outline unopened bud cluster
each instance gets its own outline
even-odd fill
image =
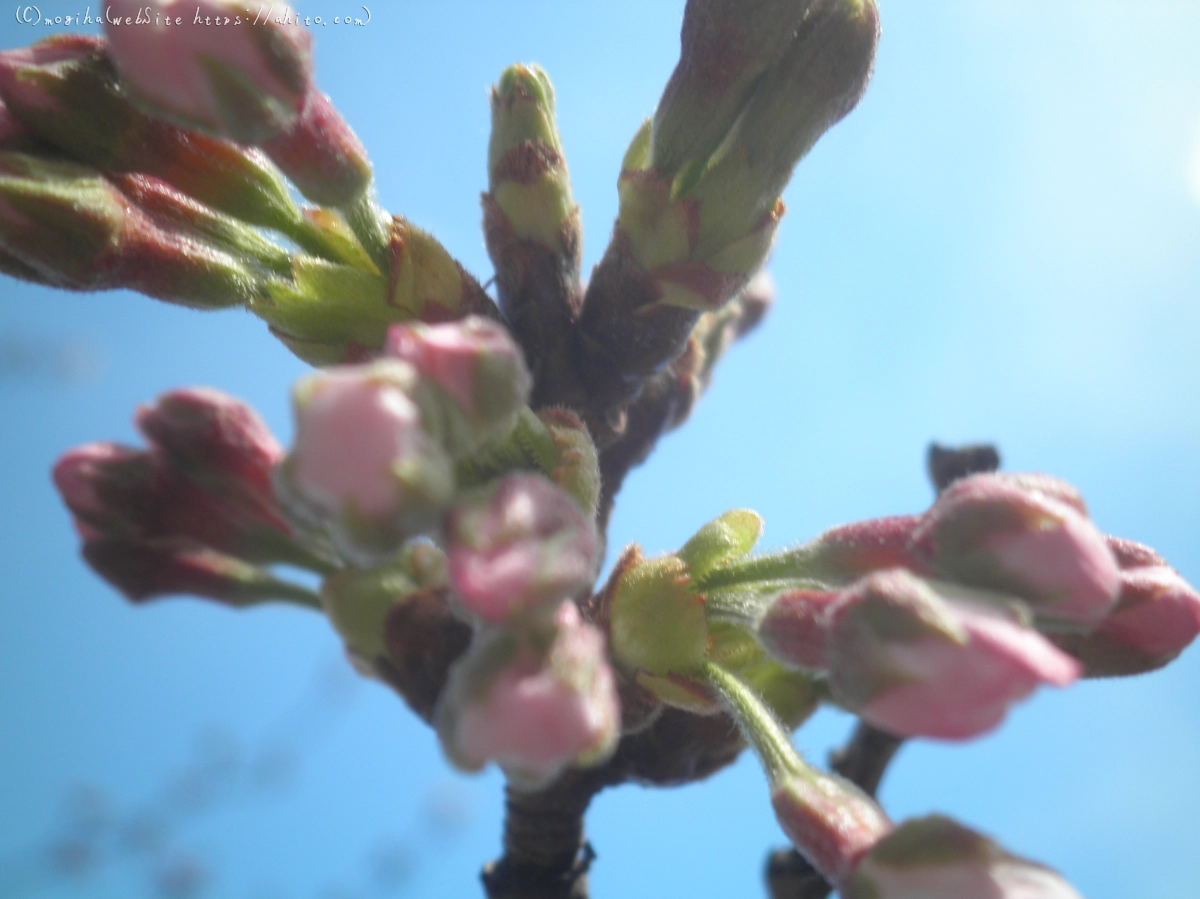
[[[390,683],[437,732],[448,759],[466,771],[497,762],[517,791],[546,790],[571,766],[604,766],[594,782],[680,783],[701,778],[753,746],[768,777],[772,807],[789,840],[845,899],[1079,899],[1061,877],[938,815],[894,824],[867,792],[800,759],[788,733],[828,701],[895,737],[966,739],[988,732],[1039,686],[1149,671],[1171,662],[1200,633],[1200,596],[1149,547],[1101,534],[1075,488],[1049,476],[994,473],[998,460],[934,480],[940,495],[926,512],[839,526],[792,550],[754,555],[764,522],[750,510],[729,511],[700,528],[678,551],[649,557],[629,546],[597,593],[608,516],[622,480],[695,405],[728,347],[761,320],[774,295],[763,267],[784,210],[781,195],[798,160],[857,103],[871,75],[880,26],[875,0],[687,0],[678,66],[621,163],[614,237],[585,289],[580,272],[582,237],[548,75],[534,63],[509,67],[493,88],[483,221],[498,303],[427,230],[378,206],[366,150],[314,80],[310,32],[285,24],[286,10],[239,29],[170,24],[177,2],[109,3],[104,37],[59,36],[0,54],[0,272],[57,288],[92,291],[127,287],[190,308],[246,307],[300,358],[320,367],[294,387],[294,444],[285,452],[250,408],[210,389],[175,390],[137,413],[146,449],[97,442],[66,453],[53,472],[90,566],[133,601],[189,593],[236,606],[282,600],[324,613],[359,671]],[[245,15],[232,0],[202,0],[196,17]],[[321,584],[308,589],[281,566],[308,570]]]

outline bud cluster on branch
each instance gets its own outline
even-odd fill
[[[1079,899],[1060,876],[939,815],[893,824],[872,794],[886,758],[867,784],[817,770],[797,754],[789,736],[824,702],[851,711],[897,747],[901,738],[968,739],[992,730],[1037,687],[1149,671],[1171,662],[1200,633],[1200,596],[1150,548],[1101,533],[1074,487],[1046,475],[999,473],[995,451],[930,456],[939,498],[923,513],[844,524],[786,551],[754,554],[764,523],[752,510],[732,510],[703,526],[676,552],[650,558],[630,545],[598,588],[611,506],[626,474],[690,414],[731,344],[759,323],[774,297],[765,264],[784,208],[781,196],[799,159],[863,96],[880,30],[875,0],[688,0],[678,61],[657,108],[635,134],[616,177],[620,207],[610,243],[586,286],[581,276],[582,234],[548,75],[533,63],[507,68],[493,89],[482,229],[495,270],[496,302],[429,232],[378,205],[366,151],[314,79],[309,33],[268,18],[241,28],[106,25],[106,39],[63,35],[0,56],[0,268],[12,276],[70,290],[133,289],[164,301],[202,309],[246,307],[300,358],[319,367],[294,387],[295,442],[286,452],[243,403],[206,388],[172,391],[136,414],[147,449],[98,442],[67,452],[53,471],[92,568],[133,601],[184,593],[239,606],[279,600],[324,614],[359,671],[388,683],[436,732],[449,761],[467,771],[498,763],[509,783],[504,859],[484,872],[490,895],[584,896],[583,812],[597,790],[629,781],[663,786],[701,780],[751,746],[762,763],[778,823],[821,881],[849,899]],[[230,0],[204,0],[198,14],[238,14]],[[320,586],[305,587],[281,565],[312,572]],[[147,7],[168,19],[176,4],[162,0]],[[110,3],[117,20],[135,5]]]

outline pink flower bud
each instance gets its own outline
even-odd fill
[[[444,524],[450,583],[465,608],[485,620],[498,623],[574,595],[592,585],[599,561],[599,542],[594,524],[565,492],[540,475],[516,474],[504,477],[494,487],[465,498],[448,513]]]
[[[277,485],[295,512],[331,526],[333,537],[341,550],[369,564],[398,547],[407,538],[426,531],[435,525],[454,491],[453,462],[425,429],[420,408],[411,397],[418,375],[412,367],[396,360],[383,360],[367,366],[334,367],[301,380],[294,391],[296,438],[291,454],[279,470]]]
[[[22,77],[27,71],[54,67],[60,64],[86,58],[100,51],[104,44],[101,39],[82,35],[56,35],[29,46],[0,52],[0,90],[8,104],[19,110],[57,111],[58,102],[38,77]]]
[[[983,474],[964,478],[945,490],[929,511],[913,538],[913,546],[944,576],[964,584],[1015,595],[1031,604],[1038,615],[1086,625],[1097,623],[1116,601],[1119,585],[1118,566],[1102,535],[1075,505],[1059,501],[1070,498],[1052,478],[1034,485],[1010,476]]]
[[[519,348],[506,329],[498,323],[475,315],[458,321],[436,325],[395,325],[389,331],[386,353],[412,364],[427,382],[433,384],[450,402],[449,414],[458,441],[470,445],[508,425],[517,410],[528,401],[532,381]]]
[[[768,608],[758,627],[758,640],[772,656],[796,666],[820,670],[828,667],[826,644],[829,625],[828,612],[841,593],[813,590],[794,590],[780,595]]]
[[[76,518],[77,528],[85,539],[101,534],[128,536],[141,536],[143,529],[136,522],[151,504],[148,496],[155,473],[148,453],[110,443],[94,443],[75,448],[62,456],[55,465],[51,475],[64,502]]]
[[[323,206],[348,207],[365,192],[372,179],[372,169],[365,149],[356,135],[325,94],[314,87],[309,90],[301,114],[290,128],[262,145],[265,152],[308,200]]]
[[[873,571],[895,567],[902,567],[924,574],[925,565],[911,550],[912,537],[921,522],[919,516],[905,515],[872,519],[832,528],[821,535],[810,544],[814,563],[813,572],[815,576],[848,582]]]
[[[838,882],[851,871],[858,859],[892,829],[891,823],[878,804],[851,783],[840,778],[817,772],[810,772],[788,778],[773,786],[771,799],[777,820],[790,841],[820,873],[832,882]]]
[[[1080,895],[1058,874],[1040,865],[1012,855],[991,840],[944,817],[931,816],[904,822],[877,843],[861,860],[854,871],[839,884],[839,894],[845,899],[1081,899]]]
[[[1179,655],[1200,634],[1200,595],[1172,569],[1163,565],[1129,568],[1121,572],[1121,594],[1116,606],[1094,630],[1084,635],[1068,634],[1056,635],[1054,639],[1059,646],[1083,662],[1088,677],[1132,675],[1161,668]],[[1129,541],[1122,541],[1129,545],[1121,549],[1149,550]]]
[[[603,635],[591,625],[581,622],[573,603],[563,601],[555,617],[553,641],[542,651],[512,631],[493,631],[481,638],[455,667],[437,710],[437,725],[445,751],[456,764],[467,770],[478,770],[490,760],[498,762],[515,786],[533,790],[547,785],[569,764],[592,765],[603,761],[612,751],[619,735],[620,711],[613,673],[605,658]]]
[[[111,54],[130,93],[154,115],[188,128],[194,128],[249,144],[261,143],[292,125],[299,116],[312,81],[311,34],[296,24],[294,12],[287,6],[273,7],[266,16],[253,17],[244,5],[228,0],[199,0],[194,9],[180,0],[158,0],[148,4],[140,0],[113,0],[105,9],[105,30]]]
[[[233,397],[210,388],[176,389],[158,397],[153,404],[139,407],[135,419],[138,428],[155,447],[175,466],[202,481],[213,479],[236,482],[265,496],[272,496],[271,469],[283,459],[283,449],[257,413],[248,405]]]
[[[1080,666],[1007,609],[969,597],[940,595],[927,583],[900,568],[867,576],[831,600],[829,593],[801,592],[785,594],[763,619],[763,646],[786,663],[827,667],[835,699],[875,725],[897,735],[964,739],[986,732],[1000,723],[1010,706],[1044,683],[1064,686],[1076,680]]]

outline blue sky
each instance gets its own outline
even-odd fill
[[[927,441],[996,440],[1010,469],[1050,471],[1081,487],[1101,528],[1152,544],[1192,582],[1200,582],[1200,46],[1200,5],[1184,0],[1130,6],[1106,0],[883,2],[883,35],[874,82],[858,110],[823,139],[796,172],[771,266],[780,299],[762,331],[730,353],[694,418],[627,482],[612,528],[612,546],[638,540],[650,553],[675,548],[701,523],[731,507],[753,507],[766,517],[765,546],[785,545],[854,518],[919,510],[930,501],[921,461]],[[415,859],[403,896],[477,895],[477,867],[498,854],[500,780],[494,773],[462,779],[444,764],[432,735],[384,688],[348,678],[332,631],[314,614],[274,609],[238,614],[187,599],[133,609],[87,571],[47,475],[54,458],[73,445],[97,439],[134,440],[129,419],[136,404],[178,385],[210,384],[251,401],[286,439],[288,385],[305,370],[247,314],[185,312],[126,293],[67,295],[5,279],[0,284],[0,489],[0,872],[55,827],[64,789],[94,783],[125,808],[144,802],[189,761],[199,733],[228,732],[248,758],[283,741],[302,753],[291,790],[234,789],[235,798],[189,820],[176,842],[212,869],[207,895],[251,899],[362,896],[372,852],[399,842]],[[318,77],[370,149],[384,204],[434,232],[482,281],[491,274],[478,227],[488,123],[486,88],[511,61],[539,61],[557,85],[560,127],[585,225],[585,268],[599,259],[615,212],[617,162],[640,120],[651,112],[676,57],[682,3],[419,2],[374,6],[369,26],[317,29]],[[966,745],[916,743],[904,749],[882,792],[893,817],[942,810],[1065,872],[1089,899],[1192,899],[1197,893],[1194,810],[1200,802],[1200,650],[1191,650],[1164,673],[1040,694],[995,734]],[[588,824],[597,851],[593,895],[756,895],[764,851],[781,842],[760,774],[750,757],[705,784],[665,792],[626,787],[599,798]],[[151,876],[124,862],[36,896],[155,896]],[[849,718],[825,712],[798,734],[797,743],[815,761],[849,729]],[[0,44],[17,47],[53,30],[24,28],[0,14]],[[331,18],[356,8],[315,0],[301,9]],[[461,803],[471,812],[456,829],[442,824]],[[42,13],[83,12],[55,0]],[[329,700],[330,678],[348,698]]]

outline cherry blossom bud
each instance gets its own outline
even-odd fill
[[[568,765],[590,766],[602,762],[612,753],[619,735],[620,711],[613,673],[605,659],[603,635],[594,627],[581,621],[573,603],[565,601],[558,608],[548,646],[540,647],[535,636],[507,630],[487,631],[478,638],[466,657],[455,665],[436,712],[436,722],[444,750],[456,765],[466,770],[479,770],[489,761],[497,761],[515,787],[533,790],[546,786]]]
[[[1083,662],[1087,677],[1121,676],[1141,673],[1161,668],[1178,656],[1200,634],[1200,595],[1172,569],[1164,565],[1129,568],[1121,571],[1121,591],[1117,604],[1095,629],[1086,634],[1054,634],[1056,644]]]
[[[892,826],[880,806],[853,784],[838,777],[811,770],[782,778],[772,784],[771,802],[777,819],[788,838],[819,872],[833,883],[850,873],[858,859],[891,830]]]
[[[811,6],[813,0],[759,0],[749,3],[732,0],[689,0],[683,16],[680,58],[654,114],[652,134],[654,166],[664,173],[673,174],[689,162],[707,162],[742,113],[746,103],[766,71],[779,62]]]
[[[963,739],[989,731],[1002,721],[1010,705],[1026,697],[1042,682],[1065,687],[1081,673],[1077,663],[1020,620],[1018,613],[947,586],[945,595],[901,568],[869,575],[838,595],[812,591],[785,594],[766,615],[759,630],[763,645],[778,658],[793,664],[827,668],[834,699],[875,725],[897,735]]]
[[[238,399],[211,388],[190,388],[171,391],[160,396],[150,405],[139,407],[135,419],[137,427],[170,463],[198,482],[236,483],[244,490],[265,498],[272,497],[271,469],[283,459],[284,451],[256,411]]]
[[[172,595],[189,595],[212,599],[231,606],[242,607],[269,601],[284,601],[316,608],[318,599],[306,589],[279,579],[262,569],[236,558],[188,541],[141,542],[112,537],[103,537],[85,542],[83,549],[84,558],[96,573],[134,602]]]
[[[540,475],[514,474],[506,476],[491,488],[466,496],[448,512],[443,526],[447,551],[450,583],[465,609],[487,621],[501,623],[581,592],[592,584],[599,561],[600,546],[594,523],[565,492]]]
[[[187,540],[247,561],[262,563],[289,563],[322,571],[327,565],[302,543],[281,514],[269,490],[264,490],[260,475],[246,480],[234,477],[196,478],[155,449],[148,452],[99,442],[72,449],[57,462],[52,476],[85,541],[104,536],[148,543]]]
[[[372,181],[372,168],[362,143],[325,94],[314,87],[309,90],[299,117],[287,130],[262,145],[265,152],[308,200],[323,206],[347,207],[363,195]]]
[[[55,35],[29,47],[0,52],[0,95],[9,111],[39,140],[100,171],[138,173],[159,178],[202,203],[251,224],[277,229],[305,247],[314,246],[314,239],[279,172],[260,151],[182,129],[147,115],[131,103],[101,39],[80,35]],[[129,25],[131,31],[148,31],[144,25]]]
[[[411,396],[418,377],[414,368],[398,360],[383,360],[368,366],[334,367],[301,380],[293,391],[297,434],[291,454],[277,471],[276,487],[295,513],[328,526],[337,548],[368,567],[398,548],[406,539],[434,528],[454,492],[453,462],[426,428],[421,410]]]
[[[258,296],[263,288],[261,273],[252,261],[233,255],[229,246],[219,246],[201,229],[191,229],[186,221],[165,221],[140,209],[99,173],[85,166],[16,152],[1,152],[0,157],[0,248],[35,270],[48,282],[67,289],[92,291],[128,287],[162,300],[197,308],[218,308],[245,303]]]
[[[1015,595],[1030,603],[1037,615],[1081,625],[1095,625],[1115,603],[1119,588],[1118,566],[1102,535],[1077,507],[1059,500],[1068,497],[1058,488],[1053,499],[1044,483],[1034,487],[1019,480],[993,474],[979,474],[959,480],[940,495],[912,539],[914,550],[927,558],[944,576],[968,585]]]
[[[778,596],[768,607],[758,626],[757,633],[760,644],[774,657],[800,667],[816,670],[825,670],[829,665],[827,650],[827,637],[830,624],[829,612],[841,594],[828,591],[799,589],[786,592]]]
[[[845,899],[1081,899],[1080,895],[1057,873],[1040,865],[1012,855],[991,840],[947,818],[936,815],[904,822],[874,846],[839,885],[839,894]]]
[[[199,0],[194,10],[181,0],[157,0],[148,4],[140,0],[114,0],[105,7],[104,26],[112,56],[132,97],[153,115],[180,125],[249,144],[260,143],[291,126],[299,115],[312,80],[311,35],[295,23],[295,14],[288,6],[272,7],[268,15],[251,19],[247,7],[232,0]],[[160,24],[160,19],[184,17],[183,23]]]
[[[386,354],[412,364],[422,376],[422,387],[434,389],[440,401],[436,405],[445,412],[445,435],[460,448],[466,449],[511,426],[515,412],[527,402],[532,385],[521,351],[502,324],[476,316],[470,316],[459,321],[438,325],[394,325],[389,332]]]

